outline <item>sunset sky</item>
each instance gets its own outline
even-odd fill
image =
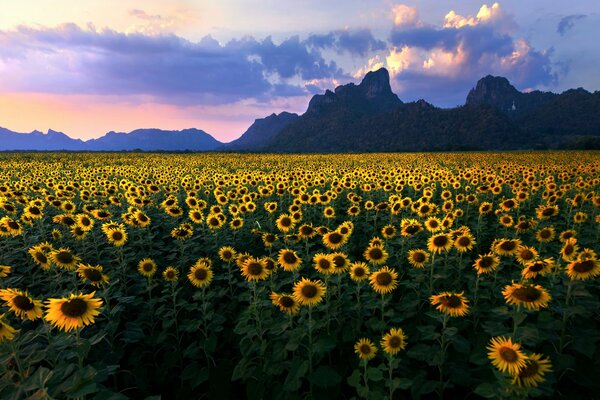
[[[463,104],[467,93],[479,78],[488,74],[505,76],[520,90],[540,89],[558,92],[578,86],[592,91],[600,90],[600,0],[555,1],[541,0],[505,0],[497,3],[467,0],[429,0],[396,2],[389,0],[275,0],[223,0],[219,1],[163,0],[140,1],[118,0],[21,0],[0,2],[0,126],[20,132],[52,128],[83,139],[101,136],[109,130],[128,131],[138,128],[182,129],[192,127],[203,129],[223,142],[238,138],[255,119],[283,111],[303,113],[311,96],[344,83],[358,82],[367,71],[385,66],[391,72],[392,88],[404,102],[423,98],[437,106],[448,107]]]

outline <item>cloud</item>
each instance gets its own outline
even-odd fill
[[[369,29],[356,29],[352,30],[339,30],[330,32],[326,34],[312,34],[303,42],[307,45],[322,49],[331,48],[340,53],[346,52],[354,55],[358,55],[364,57],[373,52],[385,49],[387,46],[385,42],[374,37]]]
[[[423,97],[443,106],[462,104],[467,92],[479,78],[489,74],[507,76],[517,87],[533,87],[553,84],[557,79],[550,56],[553,50],[537,50],[525,39],[517,36],[518,27],[513,17],[502,9],[499,3],[495,3],[490,6],[484,4],[475,15],[463,16],[451,11],[447,13],[440,25],[411,25],[403,24],[397,25],[392,29],[389,39],[392,47],[384,58],[394,81],[393,87],[400,92],[400,96],[411,97]]]
[[[567,31],[571,30],[574,26],[576,21],[579,20],[586,18],[586,15],[582,14],[574,14],[576,15],[571,15],[563,17],[559,22],[557,26],[557,31],[561,36],[565,35]]]
[[[393,17],[394,25],[400,27],[400,26],[407,27],[414,27],[422,24],[419,18],[419,14],[417,8],[403,4],[396,4],[392,9],[392,13]]]
[[[171,34],[150,35],[141,33],[122,33],[110,29],[82,28],[74,24],[66,24],[51,28],[35,28],[22,26],[10,31],[0,31],[0,64],[5,90],[66,94],[133,95],[149,95],[163,102],[179,104],[222,104],[251,98],[262,102],[281,96],[307,95],[307,90],[297,81],[345,76],[334,61],[326,61],[317,48],[310,49],[295,36],[277,44],[269,37],[261,41],[249,36],[220,43],[209,35],[196,42]],[[154,18],[158,17],[137,13],[143,17]]]

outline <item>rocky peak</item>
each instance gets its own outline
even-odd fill
[[[388,96],[392,93],[390,84],[389,80],[390,80],[389,72],[385,68],[381,68],[376,71],[371,71],[366,74],[359,86],[364,92],[365,96],[369,99],[381,96]]]

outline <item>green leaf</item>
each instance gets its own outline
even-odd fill
[[[300,388],[302,379],[306,374],[309,368],[309,364],[307,360],[303,360],[299,358],[295,358],[292,362],[288,375],[284,383],[283,388],[286,391],[296,391]]]
[[[498,397],[498,393],[495,385],[490,383],[482,383],[475,388],[474,393],[482,397],[487,398],[494,398]]]
[[[367,369],[367,379],[371,381],[377,382],[382,380],[384,379],[382,371],[377,368],[371,367]]]
[[[338,385],[341,381],[341,377],[338,372],[329,366],[319,366],[316,371],[314,371],[310,379],[316,386],[323,387],[329,387]]]
[[[413,383],[412,379],[406,378],[394,378],[392,382],[392,387],[395,389],[400,389],[405,390],[411,387]]]

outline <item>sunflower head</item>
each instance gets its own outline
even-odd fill
[[[317,305],[322,302],[327,290],[324,284],[319,280],[314,281],[303,277],[300,281],[295,283],[293,290],[293,295],[296,301],[301,305],[305,305],[310,307]]]
[[[148,258],[143,258],[145,259],[140,260],[138,264],[138,272],[143,276],[147,278],[150,278],[156,273],[157,269],[157,265],[153,260]]]
[[[273,305],[277,306],[281,312],[291,315],[297,314],[300,308],[300,304],[296,300],[292,294],[289,294],[272,292],[270,296]]]
[[[406,348],[406,343],[407,337],[401,328],[393,328],[382,337],[380,345],[384,352],[391,355],[394,355]]]
[[[377,348],[370,339],[366,338],[361,338],[355,343],[354,348],[355,352],[359,357],[362,360],[366,361],[370,360],[375,357],[377,352]]]
[[[179,271],[175,268],[171,266],[168,266],[163,272],[163,277],[165,281],[170,282],[177,282],[179,274]]]
[[[370,270],[367,264],[363,262],[356,262],[351,264],[350,269],[350,276],[353,281],[357,282],[361,282],[368,279],[370,274]]]
[[[526,366],[526,362],[527,358],[520,349],[520,344],[516,343],[513,343],[511,338],[500,337],[496,337],[492,339],[487,347],[488,351],[488,357],[496,368],[502,372],[507,372],[513,376],[517,376],[522,369]]]
[[[374,291],[378,293],[383,295],[391,292],[397,287],[398,283],[398,275],[396,271],[386,266],[385,266],[377,271],[373,272],[370,276],[370,283]]]
[[[103,304],[102,299],[94,298],[95,292],[88,294],[72,294],[67,298],[49,299],[46,303],[47,310],[44,318],[54,326],[60,329],[68,332],[72,330],[82,328],[95,322],[95,317],[100,314],[100,308]]]
[[[437,310],[445,314],[455,317],[463,316],[469,313],[469,309],[468,300],[464,296],[464,292],[459,293],[445,292],[440,294],[431,296],[430,303],[435,306]]]
[[[210,284],[213,278],[213,272],[211,268],[206,263],[202,262],[197,263],[192,266],[188,272],[187,277],[191,284],[198,288],[206,286]]]

